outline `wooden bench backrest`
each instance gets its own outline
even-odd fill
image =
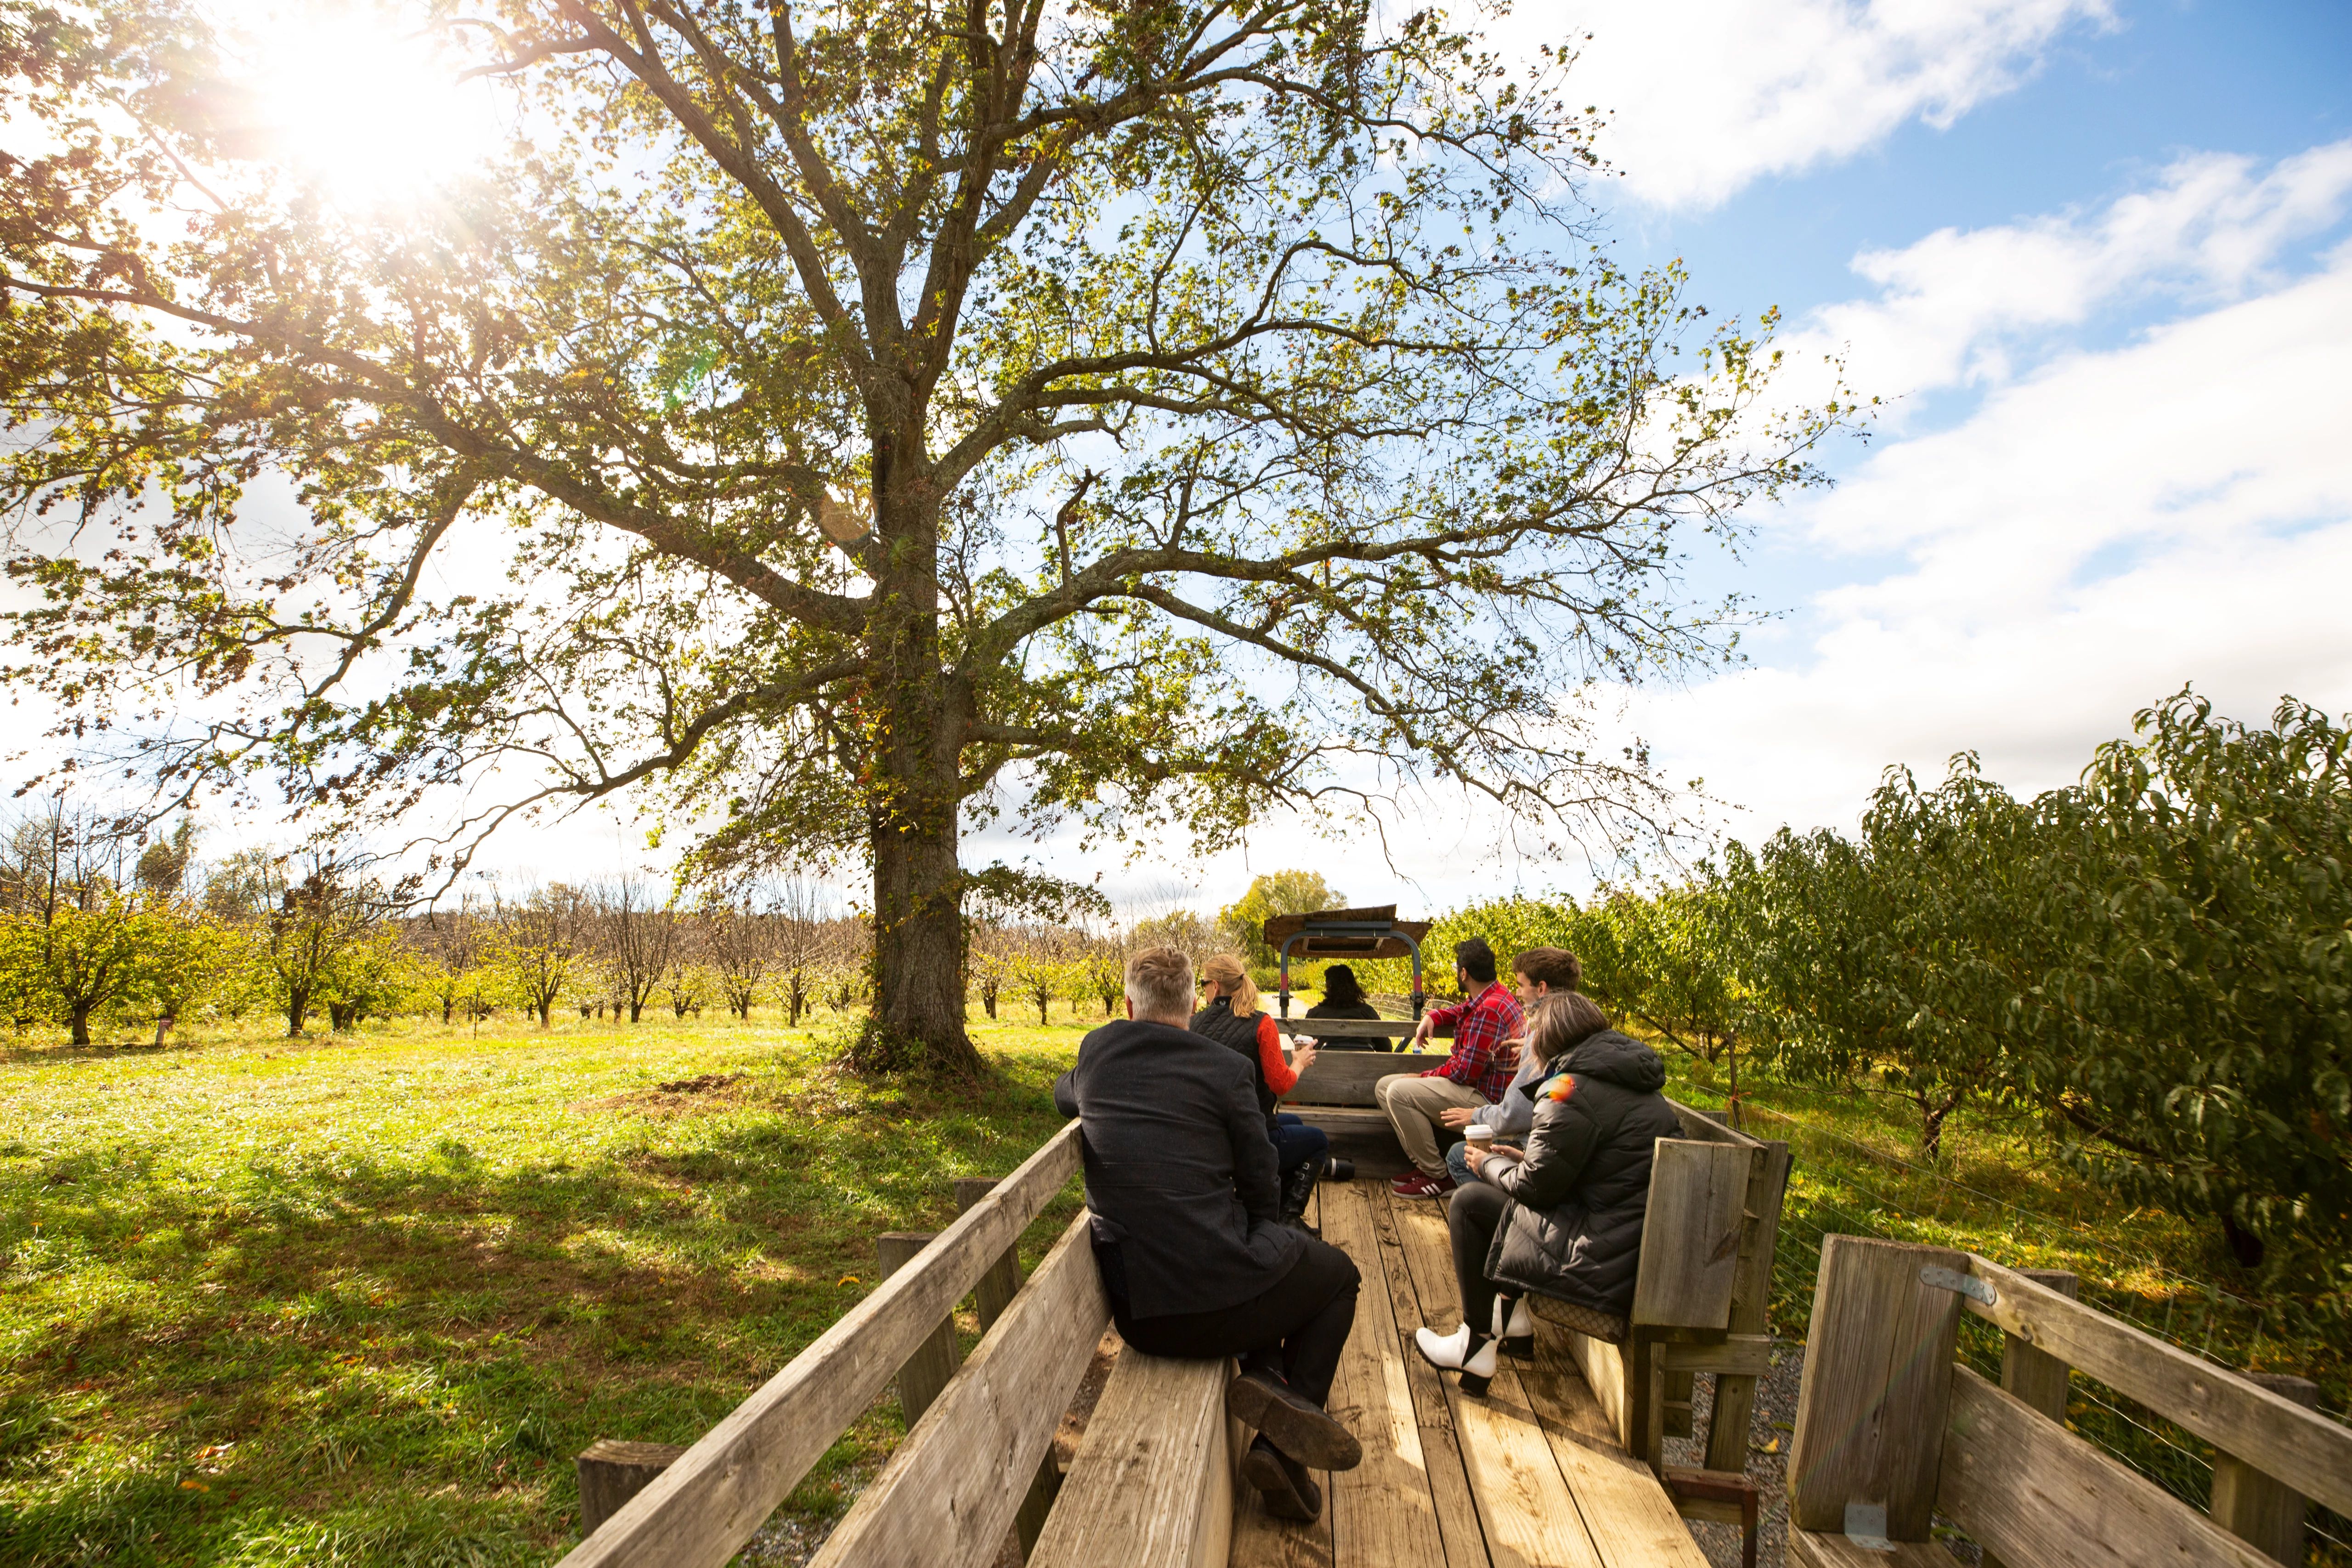
[[[1969,1253],[1834,1235],[1825,1238],[1790,1463],[1791,1522],[1798,1530],[1842,1535],[1858,1506],[1894,1541],[1926,1542],[1931,1516],[1944,1513],[2006,1562],[2079,1568],[2193,1562],[2261,1568],[2272,1558],[1952,1358],[1962,1310],[1993,1322],[2011,1340],[2095,1379],[2216,1446],[2222,1455],[2299,1497],[2352,1510],[2352,1429],[2015,1272]]]
[[[847,1426],[857,1418],[962,1299],[990,1272],[1079,1167],[1080,1126],[1073,1121],[784,1367],[562,1559],[564,1568],[722,1568]],[[1082,1225],[1077,1225],[1022,1297],[1031,1299],[1026,1311],[1008,1310],[991,1335],[1006,1353],[991,1361],[988,1379],[962,1378],[961,1384],[993,1386],[986,1394],[950,1392],[933,1405],[916,1431],[951,1432],[950,1424],[1015,1405],[1024,1407],[1014,1426],[1034,1465],[1108,1317]],[[961,1498],[976,1472],[1001,1470],[1001,1455],[953,1434],[943,1441],[965,1457],[949,1490]],[[939,1457],[909,1438],[893,1457],[892,1466]],[[1057,1343],[1011,1354],[1042,1331],[1047,1323]],[[1012,1512],[1006,1508],[994,1541],[974,1563],[992,1560]],[[1014,1507],[1025,1473],[1013,1479]],[[1045,1291],[1047,1268],[1054,1269],[1054,1288]],[[948,1563],[949,1556],[925,1554],[925,1562]]]
[[[1755,1151],[1734,1143],[1662,1138],[1656,1142],[1631,1322],[1637,1327],[1727,1331],[1738,1279],[1743,1217]]]

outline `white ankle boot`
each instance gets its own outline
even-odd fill
[[[1416,1348],[1427,1362],[1443,1370],[1457,1370],[1462,1373],[1461,1385],[1465,1393],[1483,1395],[1497,1368],[1497,1343],[1491,1336],[1475,1334],[1466,1321],[1450,1335],[1440,1335],[1426,1327],[1415,1331]]]
[[[1532,1317],[1524,1297],[1511,1300],[1499,1295],[1495,1300],[1493,1335],[1509,1354],[1524,1359],[1532,1356],[1534,1333]],[[1507,1320],[1506,1301],[1510,1303]]]

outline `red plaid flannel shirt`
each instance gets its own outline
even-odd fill
[[[1477,1090],[1488,1102],[1498,1102],[1517,1072],[1517,1062],[1498,1051],[1503,1041],[1519,1036],[1524,1026],[1523,1012],[1516,996],[1499,982],[1491,983],[1470,1002],[1434,1009],[1429,1014],[1435,1033],[1453,1026],[1454,1033],[1451,1054],[1444,1064],[1419,1076],[1443,1077]]]

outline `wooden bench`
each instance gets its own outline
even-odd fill
[[[1610,1343],[1577,1331],[1570,1336],[1578,1365],[1630,1451],[1660,1468],[1662,1437],[1692,1436],[1692,1381],[1700,1371],[1717,1374],[1715,1414],[1708,1435],[1706,1469],[1744,1473],[1756,1378],[1769,1369],[1768,1309],[1773,1261],[1790,1162],[1786,1142],[1754,1139],[1695,1109],[1670,1100],[1685,1137],[1662,1141],[1649,1200],[1631,1331],[1623,1343]],[[1423,1071],[1445,1059],[1437,1052],[1319,1054],[1283,1105],[1331,1136],[1334,1152],[1348,1154],[1364,1175],[1401,1174],[1406,1164],[1375,1095],[1381,1078]]]
[[[1755,1140],[1685,1106],[1674,1104],[1687,1136],[1657,1141],[1634,1297],[1623,1337],[1612,1340],[1584,1331],[1540,1295],[1530,1299],[1535,1312],[1564,1321],[1571,1354],[1628,1450],[1662,1470],[1664,1437],[1693,1436],[1692,1385],[1697,1373],[1714,1373],[1717,1384],[1705,1468],[1717,1472],[1744,1473],[1756,1379],[1769,1371],[1769,1293],[1790,1158],[1785,1143]]]
[[[2073,1300],[2064,1290],[1969,1253],[1832,1234],[1824,1240],[1790,1463],[1790,1563],[1821,1568],[1949,1568],[1950,1555],[1928,1540],[1931,1518],[1948,1517],[1983,1546],[1988,1563],[2067,1568],[2136,1568],[2153,1563],[2213,1563],[2252,1568],[2302,1562],[2305,1499],[2352,1513],[2352,1433],[2283,1391],[2215,1365]],[[2095,1378],[2219,1448],[2210,1514],[2202,1514],[2065,1428],[2065,1395],[2072,1371]],[[1961,1312],[1994,1322],[2004,1333],[2003,1375],[1999,1385],[1953,1360]]]
[[[816,1568],[988,1568],[1011,1553],[1045,1568],[1088,1568],[1108,1558],[1123,1568],[1212,1568],[1286,1561],[1303,1547],[1297,1526],[1269,1521],[1235,1474],[1246,1435],[1225,1417],[1223,1396],[1232,1364],[1120,1353],[1066,1477],[1051,1465],[1052,1437],[1110,1319],[1082,1215],[1066,1229],[1031,1279],[1021,1279],[1014,1250],[1022,1231],[1077,1171],[1080,1131],[1070,1125],[1003,1182],[960,1184],[961,1218],[937,1236],[886,1235],[884,1283],[703,1438],[680,1453],[604,1443],[582,1458],[606,1516],[565,1559],[565,1568],[719,1568],[744,1544],[829,1446],[895,1378],[908,1432],[812,1560]],[[1442,1390],[1411,1352],[1400,1247],[1432,1287],[1451,1292],[1440,1215],[1420,1208],[1383,1240],[1360,1193],[1339,1207],[1335,1224],[1376,1293],[1343,1379],[1356,1422],[1406,1386],[1426,1408],[1409,1420],[1391,1408],[1365,1436],[1376,1461],[1343,1485],[1356,1529],[1423,1449],[1454,1442],[1415,1425],[1454,1416],[1464,1423],[1454,1487],[1467,1481],[1478,1515],[1466,1537],[1503,1540],[1530,1563],[1555,1561],[1544,1544],[1565,1525],[1509,1511],[1523,1482],[1549,1479],[1592,1542],[1612,1543],[1608,1563],[1696,1559],[1661,1485],[1609,1444],[1609,1422],[1573,1378],[1529,1378],[1517,1411]],[[977,1302],[984,1332],[960,1365],[950,1314],[967,1293]],[[1748,1142],[1727,1135],[1691,1147],[1744,1152]],[[1423,1498],[1450,1520],[1454,1500]]]

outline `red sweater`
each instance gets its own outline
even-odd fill
[[[1278,1099],[1296,1086],[1298,1075],[1287,1063],[1283,1054],[1280,1031],[1271,1015],[1260,1012],[1258,1016],[1257,1041],[1259,1062],[1268,1086]]]

